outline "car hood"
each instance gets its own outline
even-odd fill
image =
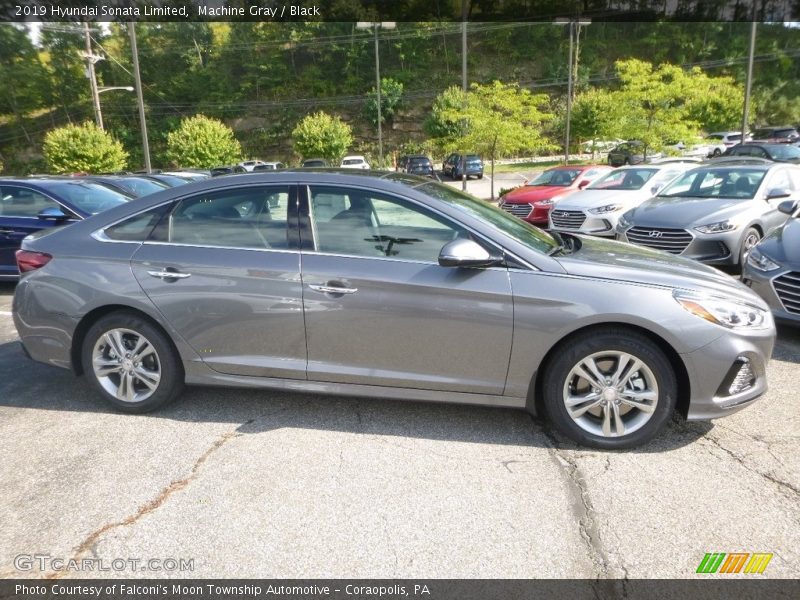
[[[614,203],[619,203],[631,207],[635,206],[650,197],[651,195],[646,183],[644,188],[637,190],[620,190],[584,189],[573,194],[559,203],[559,209],[565,210],[594,208]]]
[[[580,248],[571,254],[557,257],[558,261],[569,274],[573,275],[661,286],[676,289],[684,289],[728,298],[734,297],[765,308],[765,304],[747,287],[732,277],[714,268],[695,261],[644,247],[585,236],[569,236],[579,239]]]
[[[681,197],[669,198],[656,196],[637,207],[632,215],[627,219],[636,226],[675,228],[684,228],[712,223],[741,216],[744,212],[753,207],[757,200],[738,200],[714,198],[691,198]]]
[[[553,198],[555,196],[573,191],[572,187],[556,186],[538,185],[536,186],[524,186],[510,192],[504,196],[504,201],[511,203],[521,203],[539,201]]]
[[[793,270],[800,270],[800,219],[794,218],[787,221],[783,227],[779,227],[769,235],[757,246],[758,250],[768,257],[782,266],[790,268]]]

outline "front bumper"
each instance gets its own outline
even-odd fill
[[[704,234],[688,229],[674,231],[684,231],[691,236],[691,240],[684,246],[666,241],[664,236],[648,238],[644,243],[641,239],[634,240],[628,237],[629,229],[624,231],[618,231],[616,235],[617,240],[664,251],[710,265],[736,265],[739,260],[738,250],[740,243],[739,237],[741,232],[737,231],[714,234]],[[663,228],[635,225],[632,229],[659,231]],[[672,229],[663,229],[663,231],[672,231]]]
[[[620,217],[624,211],[596,215],[584,210],[565,208],[559,207],[550,212],[548,225],[551,230],[605,237],[615,237],[617,225]],[[559,217],[565,213],[570,213],[570,216]],[[580,225],[574,225],[582,218]]]
[[[785,323],[795,325],[800,325],[800,311],[795,310],[789,311],[777,294],[774,283],[776,279],[792,272],[791,269],[780,269],[766,273],[745,265],[743,269],[742,282],[748,286],[768,304],[776,320]]]
[[[761,331],[744,334],[727,332],[713,342],[692,352],[681,355],[686,366],[691,384],[691,395],[687,416],[688,420],[707,420],[729,415],[749,405],[767,391],[766,366],[771,355],[775,339],[775,326]],[[741,374],[745,376],[740,378],[746,382],[739,386],[736,376]],[[742,372],[742,365],[747,365],[748,371]]]

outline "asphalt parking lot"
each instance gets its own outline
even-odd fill
[[[76,572],[26,566],[14,557],[37,554],[56,559],[193,559],[193,570],[178,577],[416,577],[436,578],[629,577],[691,578],[706,552],[774,552],[763,577],[795,578],[800,571],[800,387],[800,330],[782,329],[769,371],[771,391],[752,407],[713,424],[673,422],[655,442],[637,451],[616,453],[581,450],[551,435],[541,423],[518,411],[258,391],[189,388],[180,401],[155,414],[137,417],[115,413],[92,394],[87,383],[66,372],[25,359],[9,314],[13,285],[0,283],[0,524],[0,577],[159,576],[176,573],[139,572],[128,562],[124,571]]]

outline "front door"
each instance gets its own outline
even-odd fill
[[[305,336],[301,296],[300,259],[295,228],[286,226],[293,217],[296,221],[296,187],[283,185],[260,185],[207,192],[179,200],[167,216],[163,217],[151,236],[132,257],[132,268],[138,282],[165,318],[211,369],[227,374],[304,379],[306,362]]]
[[[472,236],[459,225],[411,201],[361,189],[331,186],[301,188],[301,223],[305,223],[310,211],[310,227],[301,227],[303,292],[308,354],[308,376],[310,380],[489,394],[503,394],[512,342],[513,308],[509,277],[506,268],[468,269],[439,267],[438,254],[443,245],[459,236]]]

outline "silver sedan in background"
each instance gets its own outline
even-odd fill
[[[653,198],[623,215],[617,227],[617,239],[687,257],[710,264],[729,265],[742,265],[748,251],[773,230],[783,224],[788,216],[778,211],[778,206],[782,200],[800,198],[800,171],[798,167],[758,160],[752,161],[720,160],[692,169],[676,179]]]
[[[779,211],[791,216],[782,227],[774,231],[757,245],[750,250],[743,269],[742,280],[770,304],[776,319],[800,326],[800,202],[786,201],[779,205]]]
[[[691,420],[722,417],[748,405],[767,389],[765,369],[775,338],[774,322],[766,304],[744,285],[709,267],[667,254],[607,240],[546,233],[485,202],[431,180],[402,173],[312,171],[303,169],[208,180],[160,192],[66,228],[26,238],[17,257],[22,275],[13,300],[14,321],[26,353],[35,360],[86,375],[98,393],[122,412],[150,411],[177,397],[185,384],[239,386],[413,400],[455,402],[527,409],[543,415],[558,431],[581,444],[608,449],[635,447],[657,434],[676,410]]]

